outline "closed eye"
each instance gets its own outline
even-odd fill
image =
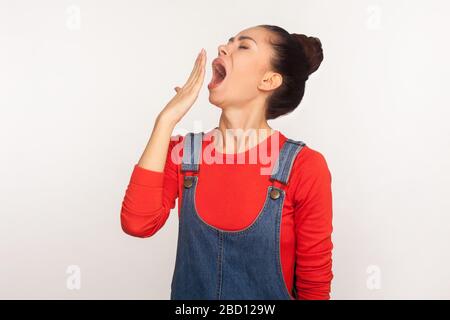
[[[239,46],[239,48],[248,49],[248,47],[244,46]]]

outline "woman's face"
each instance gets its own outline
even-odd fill
[[[261,27],[252,27],[242,31],[233,37],[225,44],[218,46],[218,58],[223,61],[226,71],[225,78],[221,81],[215,69],[215,59],[212,63],[213,73],[211,81],[208,87],[210,93],[209,97],[209,101],[213,104],[222,108],[244,106],[253,102],[258,103],[260,98],[264,100],[268,94],[281,84],[281,75],[271,71],[270,61],[273,51],[269,40],[272,35],[269,31]],[[211,86],[214,82],[219,83],[212,87]]]

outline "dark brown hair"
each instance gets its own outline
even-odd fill
[[[272,94],[267,100],[266,119],[273,119],[291,112],[298,106],[302,99],[304,94],[306,80],[308,79],[310,74],[316,71],[320,65],[323,59],[322,45],[319,39],[315,37],[310,37],[303,34],[291,34],[284,29],[280,27],[272,25],[260,25],[257,27],[262,27],[271,31],[275,35],[274,39],[270,42],[274,50],[274,56],[271,61],[274,71],[280,73],[283,78],[283,82]]]

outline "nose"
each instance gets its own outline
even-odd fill
[[[218,54],[219,56],[224,55],[228,55],[227,47],[224,45],[220,45],[218,48]]]

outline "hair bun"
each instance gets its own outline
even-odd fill
[[[316,71],[319,67],[323,59],[323,54],[322,45],[320,39],[316,37],[308,36],[301,34],[292,33],[291,35],[295,40],[299,42],[305,54],[309,67],[308,71],[308,75]]]

